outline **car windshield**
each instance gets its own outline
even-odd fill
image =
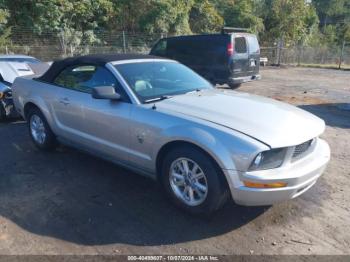
[[[40,63],[41,61],[35,58],[30,58],[12,57],[10,58],[0,58],[0,62],[13,62],[28,63],[37,64],[35,63]]]
[[[127,82],[139,99],[144,103],[167,98],[174,95],[177,95],[199,90],[212,88],[211,84],[200,76],[187,67],[176,62],[168,61],[153,61],[151,62],[128,63],[115,65],[116,68]]]

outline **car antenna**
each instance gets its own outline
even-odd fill
[[[152,109],[155,110],[157,109],[156,105],[154,104],[153,103]]]

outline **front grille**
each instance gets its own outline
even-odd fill
[[[305,142],[296,146],[295,145],[294,151],[292,157],[293,160],[299,158],[305,154],[307,152],[311,145],[313,141],[313,139],[310,140]]]

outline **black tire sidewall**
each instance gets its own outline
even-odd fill
[[[164,158],[161,171],[161,181],[166,194],[175,205],[192,214],[203,214],[210,215],[222,206],[226,199],[227,190],[222,180],[223,179],[223,175],[218,168],[213,162],[211,158],[201,151],[193,147],[188,147],[186,146],[173,149],[167,153],[167,154]],[[205,173],[208,185],[208,191],[207,196],[204,202],[197,206],[191,206],[187,205],[179,199],[176,196],[171,187],[169,179],[169,173],[171,164],[177,159],[183,157],[184,157],[192,160],[198,164],[204,173]]]
[[[6,120],[6,112],[3,104],[0,100],[0,121],[2,121]]]
[[[26,117],[27,119],[29,135],[30,135],[32,141],[36,146],[37,147],[42,150],[51,150],[55,147],[56,143],[56,140],[54,135],[44,116],[40,110],[36,108],[30,110]],[[30,123],[31,119],[34,115],[38,116],[42,121],[44,125],[46,134],[44,143],[41,144],[36,141],[33,137],[31,132],[31,128]]]
[[[228,83],[228,86],[232,89],[237,89],[243,84],[239,83],[237,84],[229,83]]]

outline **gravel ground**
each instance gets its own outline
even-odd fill
[[[211,220],[192,217],[181,212],[169,204],[153,181],[106,162],[63,146],[53,153],[43,153],[34,148],[29,139],[25,123],[21,121],[0,123],[0,254],[207,254],[350,254],[350,149],[350,110],[346,110],[350,99],[350,73],[342,71],[300,68],[267,68],[262,70],[263,80],[243,85],[238,91],[253,93],[271,97],[299,106],[323,118],[328,125],[323,138],[329,142],[332,152],[332,159],[324,175],[312,189],[296,199],[269,207],[242,207],[229,203]]]

